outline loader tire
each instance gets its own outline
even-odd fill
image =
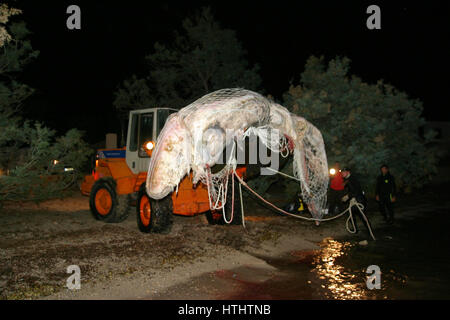
[[[172,194],[167,195],[165,198],[158,200],[151,199],[147,194],[144,183],[139,190],[136,206],[137,214],[137,221],[138,227],[141,232],[148,233],[152,232],[155,233],[168,234],[171,230],[173,222],[173,211]]]
[[[240,199],[239,187],[239,183],[233,175],[232,177],[234,180],[234,204],[233,219],[230,224],[233,225],[242,225],[242,215]],[[224,210],[220,209],[215,211],[209,211],[205,213],[207,219],[209,224],[214,225],[223,225],[227,224],[224,219],[223,215],[223,211]],[[228,222],[231,218],[232,206],[232,184],[231,177],[229,179],[227,193],[227,200],[225,206],[225,211],[226,219]]]
[[[90,208],[93,215],[98,220],[109,223],[118,223],[123,221],[129,216],[130,200],[129,195],[118,195],[116,191],[116,182],[111,178],[101,178],[94,183],[90,193]]]

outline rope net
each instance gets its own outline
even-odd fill
[[[193,183],[200,181],[208,186],[211,209],[222,209],[226,202],[227,189],[229,176],[234,173],[237,164],[236,153],[236,143],[240,146],[246,137],[256,135],[267,148],[286,157],[293,152],[294,156],[294,176],[299,179],[303,198],[314,218],[322,218],[326,204],[326,198],[328,183],[328,171],[326,155],[322,136],[319,130],[306,120],[291,113],[287,109],[257,93],[247,90],[234,88],[219,90],[206,95],[195,101],[170,117],[161,133],[151,160],[147,182],[147,190],[149,195],[158,199],[168,194],[168,190],[173,190],[186,173],[193,170]],[[219,173],[212,174],[211,169],[222,158],[224,149],[232,146],[232,152],[225,151],[226,157],[223,169]],[[167,169],[168,165],[174,167],[172,170]]]
[[[328,172],[328,168],[326,154],[322,136],[319,130],[311,124],[308,123],[306,131],[301,140],[297,142],[294,153],[294,176],[300,180],[302,195],[303,200],[308,204],[308,207],[314,218],[322,218],[326,210],[328,182],[329,181]]]

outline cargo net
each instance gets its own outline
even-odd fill
[[[300,143],[293,149],[294,157],[294,179],[300,182],[300,186],[303,200],[307,205],[312,216],[317,219],[321,219],[325,212],[327,202],[328,174],[326,155],[321,134],[315,127],[309,124],[306,133]],[[224,209],[226,202],[230,176],[232,175],[236,167],[236,156],[232,153],[225,166],[220,172],[213,174],[208,166],[206,170],[206,175],[201,176],[201,181],[207,186],[209,195],[210,207],[213,210]],[[271,134],[271,129],[267,127],[260,127],[258,128],[250,128],[245,132],[244,136],[256,135],[266,147],[274,152],[279,152],[282,157],[286,157],[290,155],[292,150],[290,141],[284,135],[280,137],[275,134]],[[233,151],[237,143],[233,142]]]
[[[230,112],[233,108],[238,108],[242,111],[241,115],[245,116],[246,112],[253,107],[258,106],[256,115],[258,119],[256,126],[260,126],[268,124],[270,120],[270,107],[272,103],[270,100],[255,92],[239,88],[229,88],[227,89],[222,89],[208,94],[196,100],[181,110],[179,113],[183,120],[198,109],[202,108],[206,106],[211,107],[220,106],[220,108],[216,108],[216,113],[221,113],[225,115]]]
[[[237,161],[235,152],[237,149],[237,142],[233,140],[230,154],[228,155],[224,168],[217,173],[213,174],[208,166],[206,168],[206,174],[201,176],[200,181],[206,185],[207,185],[209,196],[210,209],[213,210],[224,209],[226,202],[229,183],[229,179],[233,179],[231,186],[234,184],[234,177],[232,177],[237,165]],[[242,140],[252,135],[259,137],[262,143],[269,149],[274,152],[280,153],[281,156],[286,157],[290,155],[289,146],[289,141],[283,134],[281,137],[268,126],[258,127],[259,128],[252,127],[247,130],[246,131],[241,138]]]
[[[226,202],[230,176],[234,173],[237,164],[235,152],[236,146],[236,140],[243,139],[251,135],[256,135],[267,148],[274,152],[279,152],[281,156],[286,157],[293,151],[294,155],[294,178],[299,181],[303,200],[308,206],[309,210],[314,218],[320,219],[325,212],[328,183],[328,173],[327,160],[322,136],[319,130],[306,120],[298,117],[286,111],[285,124],[294,123],[294,129],[297,133],[295,137],[286,137],[289,128],[280,128],[280,132],[274,129],[271,124],[271,107],[276,104],[257,93],[247,90],[235,88],[219,90],[206,95],[180,110],[178,114],[185,123],[192,123],[191,117],[195,112],[203,107],[218,107],[216,112],[224,113],[224,117],[232,110],[238,107],[242,111],[238,117],[246,117],[252,111],[258,120],[244,132],[236,132],[233,141],[227,141],[228,146],[231,142],[233,150],[227,159],[224,168],[218,173],[211,173],[211,169],[206,164],[210,159],[199,159],[195,151],[193,161],[194,181],[200,181],[208,186],[209,200],[211,210],[224,209]],[[202,145],[201,138],[194,133],[192,137],[195,149]],[[275,130],[279,134],[274,134]]]
[[[321,219],[325,213],[327,202],[327,194],[329,178],[328,175],[328,167],[325,149],[322,136],[319,130],[311,124],[309,122],[300,144],[296,146],[294,153],[294,159],[293,164],[294,172],[294,176],[300,180],[302,195],[303,200],[307,203],[309,210],[314,218]]]
[[[210,166],[206,166],[205,174],[201,175],[200,181],[207,186],[209,197],[209,204],[211,210],[217,210],[222,209],[226,222],[225,213],[225,205],[226,205],[229,182],[230,178],[233,191],[232,197],[234,198],[234,174],[237,166],[236,151],[236,142],[234,139],[231,143],[231,151],[228,155],[227,151],[225,154],[226,158],[226,162],[223,168],[219,172],[212,174]]]
[[[194,114],[197,110],[206,106],[211,107],[218,107],[215,112],[223,114],[225,118],[227,113],[238,108],[243,111],[238,115],[246,118],[250,113],[252,117],[258,119],[254,125],[259,127],[268,124],[270,120],[270,107],[272,103],[270,100],[255,92],[239,88],[227,88],[210,93],[196,100],[184,108],[180,110],[179,115],[181,119],[187,123],[191,123],[190,116]],[[226,202],[230,176],[233,175],[237,165],[236,152],[236,139],[244,139],[244,133],[242,129],[241,133],[236,131],[232,141],[227,141],[228,148],[231,144],[231,153],[226,155],[226,162],[222,170],[213,174],[210,167],[203,164],[209,162],[212,157],[208,158],[201,158],[196,155],[200,154],[204,157],[204,153],[194,152],[193,166],[194,174],[194,181],[200,181],[208,187],[210,210],[224,209]],[[194,145],[194,150],[201,146],[201,141],[202,137],[193,135]],[[257,110],[254,114],[252,110]],[[203,120],[208,122],[208,119]],[[252,127],[249,129],[256,129]]]
[[[250,128],[246,131],[245,136],[256,135],[267,148],[274,152],[279,152],[282,157],[288,157],[293,149],[294,154],[293,169],[294,179],[300,182],[302,198],[307,205],[310,212],[314,218],[321,219],[326,211],[327,203],[327,193],[329,180],[327,159],[322,135],[318,129],[310,123],[304,120],[306,125],[301,128],[297,128],[297,138],[294,146],[291,140],[285,135],[279,135],[274,133],[270,126],[266,126],[257,128]]]
[[[200,181],[207,186],[209,197],[209,201],[210,209],[213,210],[225,209],[226,202],[228,189],[228,183],[229,179],[233,179],[233,177],[229,177],[234,173],[234,167],[226,165],[219,173],[212,174],[209,167],[206,168],[206,175],[202,176]]]

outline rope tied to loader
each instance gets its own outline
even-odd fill
[[[236,172],[236,159],[233,157],[237,142],[233,141],[232,152],[227,160],[226,165],[218,174],[212,175],[209,166],[206,167],[207,176],[206,183],[208,190],[210,206],[211,209],[222,209],[224,222],[229,224],[233,221],[234,215],[234,204],[235,194],[234,177],[232,177],[231,185],[232,193],[231,215],[229,220],[227,220],[225,206],[227,200],[228,186],[228,182],[230,174],[235,175],[239,183],[240,199],[242,219],[242,224],[245,228],[243,200],[241,186],[242,185],[258,198],[277,211],[283,214],[308,221],[322,222],[334,220],[344,215],[348,212],[349,216],[346,221],[346,228],[348,232],[354,234],[357,232],[354,218],[352,208],[356,207],[365,221],[372,239],[376,240],[364,211],[364,205],[360,203],[354,198],[350,199],[348,208],[333,217],[327,218],[311,218],[295,215],[279,208],[265,199],[251,188]],[[302,180],[268,167],[266,169],[298,181]],[[284,149],[287,149],[287,139],[285,138],[281,143]],[[213,177],[216,179],[221,183],[214,183]],[[213,186],[218,184],[218,190]],[[213,197],[217,200],[212,201]],[[349,227],[351,222],[352,229]]]
[[[292,217],[309,221],[313,221],[322,222],[334,220],[344,215],[348,212],[349,216],[346,221],[346,228],[349,233],[356,234],[356,229],[352,208],[355,207],[359,210],[366,223],[370,234],[373,240],[376,240],[369,223],[367,218],[363,211],[364,209],[364,205],[360,203],[354,198],[350,199],[348,207],[343,211],[335,216],[328,218],[320,218],[322,219],[315,218],[311,218],[295,215],[279,208],[270,202],[266,200],[249,186],[244,180],[240,178],[238,174],[234,170],[233,173],[236,177],[240,184],[247,188],[254,195],[268,205],[279,212]],[[241,207],[243,207],[242,200],[242,195],[241,198]],[[349,223],[352,225],[352,229],[350,228]]]

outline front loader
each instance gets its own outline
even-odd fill
[[[94,168],[91,175],[86,176],[81,186],[82,194],[89,196],[90,210],[97,220],[112,223],[122,222],[127,218],[132,205],[136,207],[137,222],[139,230],[143,232],[169,233],[172,225],[172,214],[191,216],[205,213],[210,224],[221,224],[225,221],[222,212],[211,211],[209,207],[209,197],[207,187],[200,182],[194,187],[192,183],[192,174],[187,175],[180,183],[178,187],[178,192],[174,192],[163,199],[159,200],[152,199],[147,195],[145,184],[151,155],[158,136],[164,125],[169,115],[178,110],[167,108],[151,108],[131,111],[129,120],[126,147],[115,149],[101,149],[97,151]],[[242,215],[238,202],[239,196],[235,194],[234,216],[232,224],[242,224]],[[225,213],[229,219],[231,208],[231,196],[225,207]],[[241,178],[245,173],[245,166],[236,170]]]

